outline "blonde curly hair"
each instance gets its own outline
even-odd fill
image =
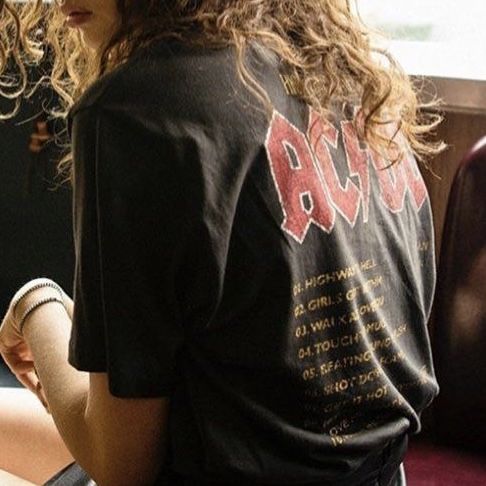
[[[64,118],[69,109],[88,87],[100,77],[128,59],[138,49],[160,39],[176,39],[185,43],[216,48],[231,45],[236,49],[238,71],[244,83],[269,108],[270,100],[245,64],[245,53],[250,43],[259,43],[277,54],[287,67],[298,90],[295,94],[324,116],[330,116],[330,103],[358,100],[362,122],[359,128],[362,139],[381,152],[396,154],[391,162],[400,160],[402,151],[397,151],[398,139],[404,137],[417,158],[424,162],[442,150],[444,144],[431,141],[429,135],[441,121],[441,116],[419,102],[417,93],[409,79],[389,54],[372,46],[370,30],[364,26],[349,0],[212,0],[117,0],[121,21],[120,27],[106,45],[96,51],[84,44],[78,30],[67,29],[57,4],[34,0],[15,4],[8,0],[0,0],[0,73],[13,73],[0,77],[0,95],[14,100],[14,109],[3,117],[15,114],[22,97],[30,96],[41,83],[48,82],[59,95],[61,106],[53,115]],[[29,80],[30,66],[42,61],[50,66],[49,72],[35,82]]]

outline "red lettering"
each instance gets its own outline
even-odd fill
[[[354,227],[359,212],[361,195],[359,188],[347,177],[344,186],[341,184],[329,147],[337,148],[339,132],[330,122],[324,119],[315,111],[311,109],[309,120],[309,126],[308,135],[311,146],[315,152],[318,165],[321,171],[332,202],[337,211],[345,218],[352,227]]]
[[[284,215],[282,229],[298,241],[302,243],[312,222],[328,233],[332,230],[335,220],[335,212],[329,201],[319,174],[315,166],[311,149],[304,134],[278,113],[274,112],[266,143],[267,152],[272,174]]]
[[[374,150],[371,157],[375,169],[381,193],[381,198],[385,206],[392,212],[397,213],[402,211],[404,206],[404,201],[406,189],[406,182],[400,167],[401,163],[396,163],[390,166],[390,162],[386,160]]]
[[[342,136],[349,174],[345,175],[339,172],[332,154],[333,149],[339,157],[339,129],[311,109],[307,136],[276,111],[274,113],[267,137],[266,148],[271,171],[284,217],[281,228],[302,244],[312,223],[329,234],[334,227],[337,210],[353,228],[356,223],[361,205],[363,209],[363,221],[368,223],[371,194],[371,183],[370,164],[373,168],[380,191],[380,200],[389,211],[396,213],[403,211],[407,191],[415,210],[420,210],[427,198],[427,190],[414,158],[401,134],[397,130],[389,136],[395,138],[396,144],[390,147],[389,155],[385,156],[370,148],[358,138],[359,115],[353,120],[341,121]],[[400,153],[401,148],[405,154],[401,161],[390,165],[389,159]],[[383,129],[389,131],[395,126],[391,124]]]
[[[397,144],[397,148],[393,152],[393,156],[397,155],[403,150],[403,159],[387,168],[390,163],[378,154],[373,153],[373,164],[376,169],[381,190],[382,199],[385,205],[393,212],[399,212],[403,210],[405,196],[407,189],[411,196],[412,202],[417,210],[421,208],[427,198],[428,193],[423,179],[419,171],[415,160],[407,147],[407,143],[401,134],[394,132],[390,136],[396,135],[394,140]],[[387,130],[389,134],[392,127]]]
[[[369,155],[367,149],[361,147],[355,125],[353,121],[343,121],[341,124],[346,155],[350,172],[350,176],[354,176],[358,177],[363,209],[363,218],[364,222],[368,222],[369,216],[370,192],[370,183],[369,164],[368,159]]]
[[[407,151],[403,161],[401,164],[407,182],[407,186],[412,197],[412,200],[417,210],[419,211],[428,197],[427,189],[423,178],[412,155]]]

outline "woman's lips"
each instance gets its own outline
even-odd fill
[[[66,25],[69,27],[78,27],[84,24],[89,21],[92,15],[92,12],[86,11],[75,11],[69,13],[66,18]]]

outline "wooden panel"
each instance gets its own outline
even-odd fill
[[[435,173],[441,178],[439,179],[424,169],[423,174],[430,194],[433,211],[436,237],[436,250],[439,255],[446,208],[451,185],[459,163],[468,151],[481,137],[486,135],[486,114],[450,112],[445,114],[445,119],[438,131],[438,136],[449,145],[448,150],[436,158],[431,164]]]

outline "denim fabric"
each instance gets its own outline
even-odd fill
[[[61,471],[55,476],[42,486],[96,486],[96,483],[82,470],[80,466],[75,463],[73,463]]]

